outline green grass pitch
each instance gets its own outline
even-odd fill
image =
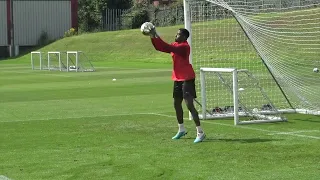
[[[319,116],[292,114],[287,114],[288,122],[233,126],[233,120],[213,120],[201,121],[208,138],[202,143],[192,144],[195,137],[195,128],[192,121],[185,119],[188,135],[180,140],[170,140],[177,130],[172,101],[172,89],[170,56],[153,51],[149,38],[142,37],[138,30],[123,31],[89,34],[60,40],[40,50],[44,51],[73,49],[86,52],[97,68],[97,72],[81,73],[31,70],[30,61],[30,54],[11,60],[0,61],[0,179],[5,177],[15,180],[25,180],[118,179],[175,179],[200,179],[233,180],[245,179],[270,180],[278,179],[315,180],[320,179],[320,168],[319,143],[320,139]],[[160,28],[164,38],[169,42],[177,27]],[[185,118],[188,113],[185,108]]]

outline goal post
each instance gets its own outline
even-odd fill
[[[47,66],[49,71],[53,70],[57,70],[62,71],[63,67],[62,69],[61,54],[61,52],[57,51],[51,51],[47,53]]]
[[[49,51],[45,53],[43,52],[37,51],[33,51],[35,52],[31,52],[31,66],[32,70],[39,69],[39,70],[60,71],[64,71],[68,72],[72,71],[79,72],[91,72],[95,71],[95,69],[93,65],[89,59],[85,54],[84,52],[80,51]]]
[[[251,73],[247,69],[238,70],[234,68],[204,68],[200,68],[201,101],[201,113],[199,117],[204,120],[207,119],[214,119],[233,118],[235,125],[252,123],[275,122],[279,122],[286,121],[286,119],[283,115],[275,106]],[[252,101],[251,96],[255,97]]]
[[[33,51],[35,52],[31,52],[31,66],[32,70],[38,69],[41,70],[46,68],[45,63],[47,63],[46,59],[43,54],[45,53],[38,51]]]
[[[189,45],[192,46],[192,37],[191,20],[191,14],[190,10],[189,1],[185,0],[183,1],[184,7],[184,22],[185,30],[186,28],[189,32],[190,36],[187,40]],[[192,49],[190,49],[190,52],[189,61],[192,65]]]
[[[73,51],[68,51],[66,52],[67,54],[67,71],[74,71],[78,72],[79,66],[78,67],[79,59],[79,53],[81,52]],[[73,54],[74,58],[75,56],[75,63],[74,63],[71,58]],[[69,66],[70,62],[70,60],[73,64],[73,66]]]
[[[67,51],[66,54],[67,58],[66,56],[67,68],[68,66],[67,71],[76,71],[76,72],[80,71],[87,72],[91,72],[95,71],[95,69],[93,65],[84,52],[80,51]]]
[[[237,74],[237,70],[233,68],[200,68],[200,75],[201,93],[201,97],[202,115],[201,119],[207,119],[207,111],[208,113],[207,106],[207,101],[206,96],[207,98],[206,89],[206,80],[205,76],[206,72],[220,72],[231,73],[232,75],[232,88],[233,94],[232,92],[233,98],[233,110],[234,114],[233,115],[235,124],[238,124],[239,120],[238,107],[238,93],[233,93],[236,92],[237,92],[238,87]]]
[[[320,20],[320,1],[302,1],[298,4],[278,0],[272,1],[264,1],[260,0],[254,1],[214,0],[184,0],[185,20],[184,26],[191,32],[188,41],[191,46],[190,60],[196,72],[197,92],[202,92],[201,83],[201,68],[222,68],[227,69],[232,68],[237,69],[239,84],[242,78],[255,85],[254,93],[243,97],[242,94],[248,93],[248,88],[239,92],[240,97],[244,98],[248,106],[255,106],[259,109],[268,104],[276,109],[275,113],[289,113],[293,112],[320,115],[320,92],[317,87],[320,86],[320,73],[312,69],[320,69],[320,38],[319,34]],[[215,97],[207,96],[206,101],[225,101]],[[220,72],[220,78],[230,81],[230,77],[224,77],[225,72]],[[219,73],[213,73],[212,77],[216,76],[218,80],[213,83],[222,83],[219,79]],[[255,100],[260,98],[269,103],[261,104]],[[209,74],[211,78],[210,72],[206,72],[205,80],[207,84]],[[213,84],[209,90],[213,91],[219,84]],[[201,94],[199,98],[201,105],[204,98]],[[243,100],[239,99],[240,108]],[[243,112],[239,112],[240,119]],[[198,110],[203,110],[198,105]]]

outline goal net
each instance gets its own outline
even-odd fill
[[[83,52],[79,51],[68,51],[64,52],[56,51],[50,51],[46,53],[42,52],[34,51],[36,52],[31,52],[31,63],[32,69],[46,70],[55,71],[53,70],[62,71],[74,71],[78,72],[79,71],[83,72],[90,71],[95,71],[95,69],[91,62],[88,58]]]
[[[189,41],[192,47],[191,60],[197,75],[197,91],[201,93],[200,75],[200,68],[231,68],[247,71],[238,73],[239,84],[244,90],[238,92],[244,94],[242,102],[250,111],[262,111],[264,107],[271,104],[277,112],[293,112],[320,114],[320,73],[313,70],[320,67],[320,0],[220,0],[184,0],[185,27],[191,31],[191,37]],[[206,102],[215,102],[206,109],[212,110],[216,107],[224,107],[230,104],[226,99],[216,94],[217,89],[221,87],[228,89],[219,78],[216,72],[209,77],[216,78],[206,89],[207,93]],[[251,92],[250,88],[256,88],[258,93]],[[197,101],[203,101],[201,95]],[[223,77],[227,80],[231,78]]]
[[[35,52],[31,52],[31,64],[32,70],[41,70],[48,69],[47,65],[47,61],[48,62],[46,57],[45,56],[46,54],[42,52],[38,51],[33,51]]]
[[[260,85],[256,78],[246,69],[242,69],[240,70],[232,68],[200,68],[201,99],[201,103],[200,103],[202,111],[201,116],[200,114],[201,119],[224,118],[234,117],[234,125],[240,124],[266,122],[273,122],[286,121],[286,119],[273,103]]]

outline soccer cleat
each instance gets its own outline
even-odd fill
[[[188,133],[184,131],[183,132],[179,132],[173,137],[171,138],[174,139],[180,139],[181,137],[186,135]]]
[[[200,137],[198,133],[198,135],[194,141],[194,143],[198,143],[203,141],[204,140],[206,136],[204,132]]]

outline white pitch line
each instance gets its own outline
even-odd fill
[[[0,123],[5,122],[22,122],[35,121],[54,120],[66,119],[87,118],[103,117],[122,116],[142,115],[152,115],[165,117],[170,118],[175,118],[175,116],[158,113],[152,112],[148,113],[129,113],[117,114],[103,115],[89,116],[69,117],[50,118],[42,119],[37,119],[21,120],[15,121],[17,120],[9,121],[0,121]],[[202,123],[206,123],[219,125],[231,127],[235,128],[239,128],[253,130],[258,131],[265,132],[269,133],[266,135],[288,135],[292,136],[308,138],[315,139],[320,139],[320,137],[314,136],[310,136],[292,133],[293,132],[284,132],[267,130],[263,129],[255,128],[244,126],[233,126],[235,125],[221,123],[209,121],[201,121]],[[315,130],[312,132],[320,132],[316,130]],[[187,120],[186,117],[185,120]]]
[[[231,127],[246,129],[265,132],[269,133],[266,135],[288,135],[292,136],[308,138],[315,139],[320,139],[320,137],[316,136],[312,136],[297,134],[290,132],[284,132],[274,131],[262,129],[249,127],[240,125],[238,126],[236,126],[228,124],[220,123],[209,121],[201,121],[202,123],[206,123],[219,125]],[[175,116],[168,115],[157,113],[149,113],[154,115],[161,116],[171,118],[175,118]],[[319,132],[318,130],[314,130],[313,132]]]
[[[7,66],[2,66],[0,69],[1,70],[6,69],[10,70],[11,69],[24,69],[28,70],[32,68],[25,66],[19,66],[21,67],[15,66],[9,66],[5,67]]]
[[[0,175],[0,180],[11,180],[11,179],[3,175]]]
[[[20,74],[35,74],[33,72],[35,71],[24,71],[26,72],[20,71],[0,71],[3,72],[15,73]],[[41,75],[53,76],[66,77],[73,77],[71,76],[61,74],[47,73],[49,74],[45,73],[41,73]]]
[[[301,133],[316,132],[320,132],[320,130],[303,130],[299,131],[286,132],[272,133],[268,135],[284,134],[296,134]]]
[[[64,117],[48,118],[35,119],[21,120],[12,120],[0,121],[0,123],[4,123],[17,122],[21,122],[38,121],[48,121],[53,120],[70,119],[74,119],[85,118],[89,118],[106,117],[122,116],[126,116],[141,115],[157,115],[157,113],[124,113],[122,114],[114,114],[102,115],[86,116],[80,116],[68,117]]]
[[[302,137],[316,139],[320,139],[320,137],[314,136],[304,135],[291,133],[279,132],[281,133],[273,134],[267,134],[270,135],[289,135],[293,136]]]

